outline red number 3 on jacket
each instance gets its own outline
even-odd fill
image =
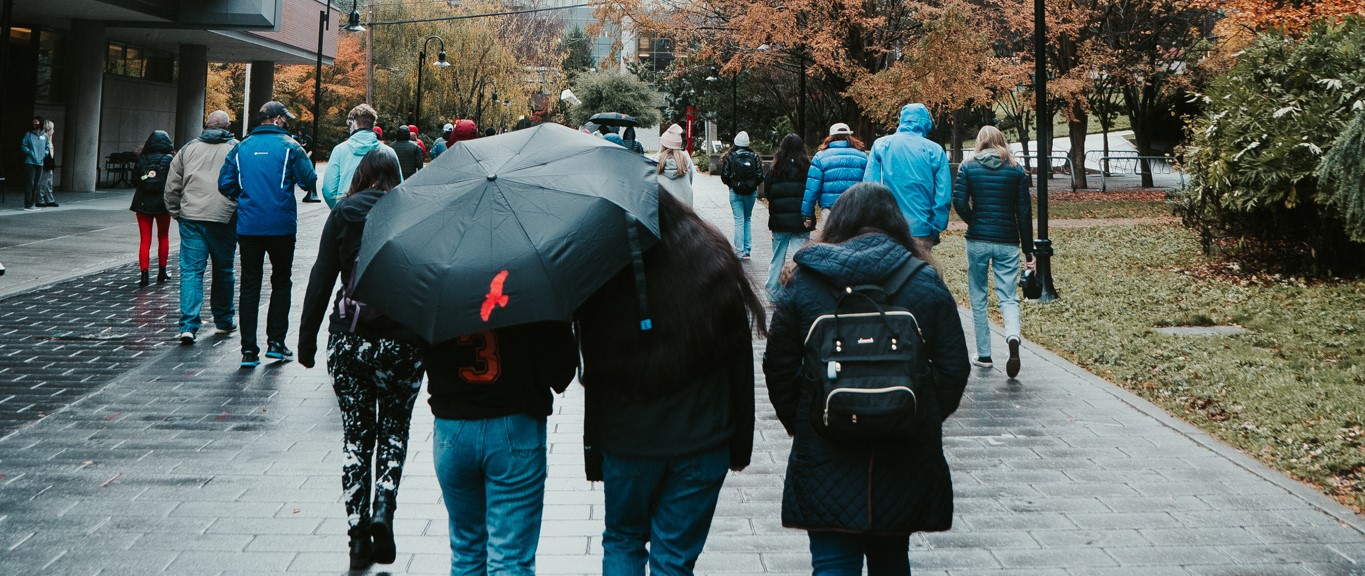
[[[470,383],[488,384],[496,382],[500,376],[500,358],[496,334],[492,331],[485,331],[462,336],[457,339],[457,346],[473,348],[475,355],[475,361],[472,365],[460,368],[460,377]]]

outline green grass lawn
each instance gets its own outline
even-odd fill
[[[1365,331],[1365,280],[1305,284],[1295,279],[1206,274],[1219,266],[1201,254],[1195,235],[1173,223],[1054,229],[1054,278],[1061,300],[1049,304],[1025,303],[1022,311],[1023,335],[1104,378],[1125,387],[1276,468],[1305,481],[1359,511],[1365,511]],[[944,266],[946,281],[960,302],[966,306],[965,247],[962,232],[949,232],[934,253]],[[1223,336],[1166,336],[1151,330],[1157,326],[1206,324],[1211,323],[1245,326],[1247,333]]]

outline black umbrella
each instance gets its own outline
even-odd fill
[[[632,228],[641,250],[659,238],[657,184],[652,163],[622,147],[563,126],[547,123],[534,128],[459,143],[397,188],[385,195],[369,214],[360,252],[356,297],[434,343],[492,328],[548,320],[569,320],[578,306],[608,279],[632,262]]]
[[[634,127],[639,126],[639,122],[634,118],[626,114],[615,112],[605,112],[595,114],[589,118],[589,123],[600,125],[623,127],[628,126]]]

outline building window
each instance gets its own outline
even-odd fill
[[[62,80],[66,75],[64,52],[64,39],[62,34],[51,30],[44,29],[40,31],[37,56],[36,93],[36,101],[47,103],[64,103],[65,89],[65,84]]]
[[[168,52],[132,46],[116,42],[109,42],[106,63],[106,73],[161,82],[171,83],[175,81],[176,64],[174,55]]]

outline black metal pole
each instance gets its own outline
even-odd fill
[[[797,107],[797,127],[799,136],[805,141],[808,136],[806,129],[806,115],[805,111],[807,96],[807,85],[806,72],[803,54],[798,53],[799,80],[799,93]]]
[[[310,158],[316,167],[316,150],[320,143],[318,130],[322,113],[322,92],[321,77],[324,37],[325,31],[329,26],[330,5],[320,11],[318,38],[315,67],[315,83],[312,130],[310,149]],[[308,203],[322,202],[314,186],[314,190],[308,191],[302,201]]]
[[[736,111],[737,93],[737,88],[739,75],[738,72],[732,80],[731,109],[730,119],[731,123],[731,132],[732,136],[738,134],[739,130]]]
[[[425,43],[419,53],[419,62],[417,80],[415,110],[412,122],[417,123],[420,116],[422,97],[422,85],[425,54]]]
[[[1051,118],[1047,105],[1046,28],[1045,0],[1034,0],[1035,16],[1035,68],[1034,79],[1038,126],[1038,153],[1039,161],[1037,169],[1038,226],[1034,252],[1038,274],[1042,284],[1042,292],[1039,300],[1045,302],[1055,300],[1057,296],[1051,272],[1052,243],[1048,236],[1048,177],[1050,172]]]

